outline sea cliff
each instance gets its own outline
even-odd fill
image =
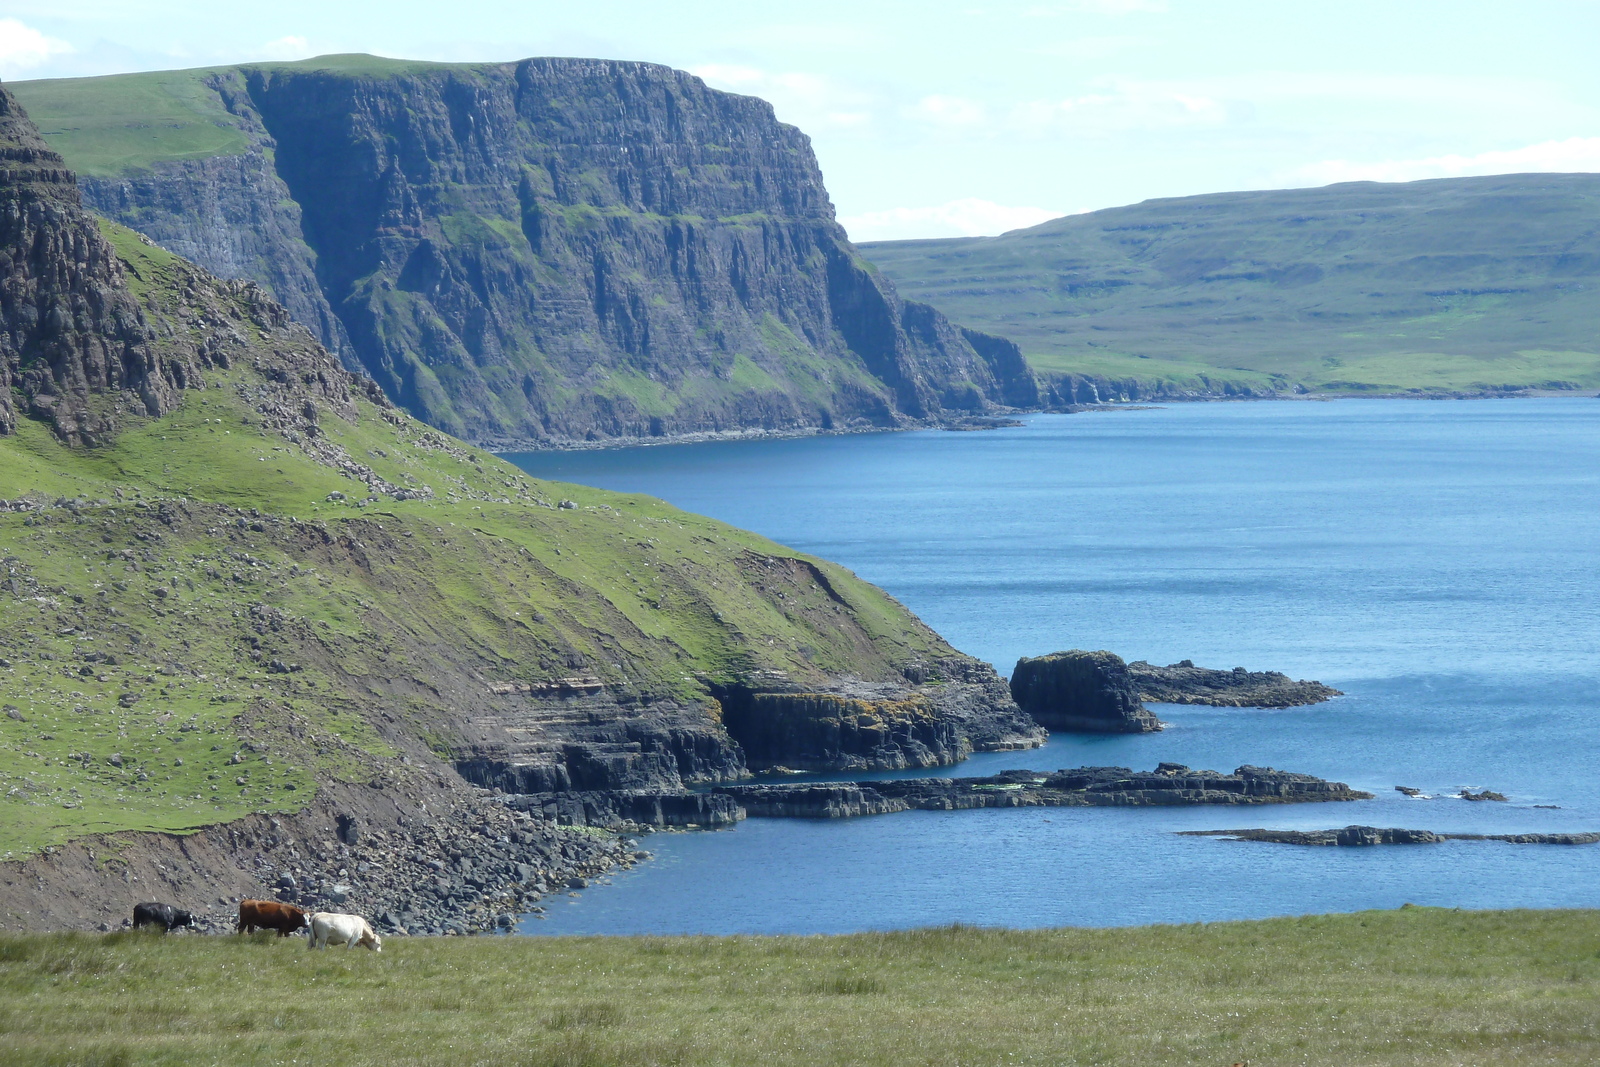
[[[928,305],[905,301],[853,248],[836,220],[808,139],[758,99],[711,90],[692,75],[655,64],[577,59],[447,65],[335,56],[301,62],[21,84],[17,91],[84,177],[87,204],[224,277],[249,278],[267,288],[349,365],[366,371],[402,408],[453,434],[492,446],[542,445],[718,431],[840,429],[932,424],[1004,406],[1037,406],[1040,387],[1014,345],[954,326]],[[132,162],[78,131],[91,126],[113,139],[126,133],[117,103],[148,82],[187,102],[170,123],[146,119],[148,150]],[[185,132],[224,130],[211,149],[192,150]]]

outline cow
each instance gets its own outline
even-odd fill
[[[375,952],[381,952],[382,942],[364,917],[359,916],[324,912],[318,912],[310,915],[310,931],[308,949],[326,948],[329,943],[344,944],[347,950],[359,944]]]
[[[135,905],[133,912],[133,927],[160,926],[164,934],[178,928],[194,928],[196,918],[189,912],[166,903],[148,902]]]
[[[273,901],[247,899],[240,902],[237,933],[250,933],[258,928],[276,930],[280,937],[286,937],[309,926],[306,911],[296,906]]]

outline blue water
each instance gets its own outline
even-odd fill
[[[1600,906],[1600,848],[1471,843],[1368,849],[1312,849],[1175,836],[1174,829],[1255,826],[1320,828],[1355,823],[1464,831],[1600,830],[1600,400],[1579,399],[1216,404],[1033,418],[1015,429],[700,444],[508,457],[535,475],[658,496],[837,561],[887,589],[957,646],[1008,670],[1017,657],[1071,647],[1108,648],[1130,658],[1277,669],[1335,684],[1348,695],[1325,705],[1281,711],[1159,707],[1167,732],[1133,737],[1056,736],[1038,751],[977,756],[948,774],[1115,763],[1145,769],[1164,759],[1226,771],[1246,762],[1314,773],[1378,793],[1374,802],[1229,810],[1045,810],[918,813],[845,821],[749,820],[731,831],[650,836],[656,859],[576,897],[551,898],[548,918],[523,923],[536,933],[831,932],[957,922],[1022,926],[1196,921],[1417,904],[1471,907]],[[1396,783],[1438,794],[1485,786],[1512,796],[1509,804],[1402,798]]]

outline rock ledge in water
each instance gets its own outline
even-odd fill
[[[1087,767],[1050,773],[1018,769],[987,777],[906,779],[853,782],[715,786],[713,793],[734,798],[749,817],[841,818],[913,810],[955,810],[1012,807],[1145,806],[1239,805],[1372,799],[1372,794],[1307,775],[1245,765],[1229,775],[1165,762],[1154,771],[1136,772],[1120,767]]]
[[[1397,844],[1432,844],[1450,840],[1499,841],[1520,844],[1584,845],[1600,842],[1600,832],[1564,833],[1535,833],[1496,835],[1464,833],[1440,833],[1431,831],[1395,828],[1381,828],[1353,825],[1345,828],[1313,831],[1256,829],[1179,831],[1182,836],[1215,836],[1236,840],[1316,846],[1363,846]]]
[[[1188,659],[1160,668],[1142,660],[1128,664],[1128,671],[1141,699],[1145,701],[1230,707],[1284,708],[1319,703],[1343,693],[1318,681],[1294,680],[1278,671],[1248,671],[1240,666],[1229,670],[1216,670],[1197,667]]]

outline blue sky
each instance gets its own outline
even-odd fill
[[[0,0],[0,77],[12,79],[110,73],[358,51],[435,60],[509,60],[537,54],[650,60],[693,71],[717,87],[764,97],[812,139],[841,218],[856,240],[998,232],[1056,215],[1161,197],[1227,190],[1536,170],[1600,170],[1600,0],[1516,3],[1202,0],[1084,0],[990,3],[813,0],[807,3],[490,0],[233,4],[187,0]]]

